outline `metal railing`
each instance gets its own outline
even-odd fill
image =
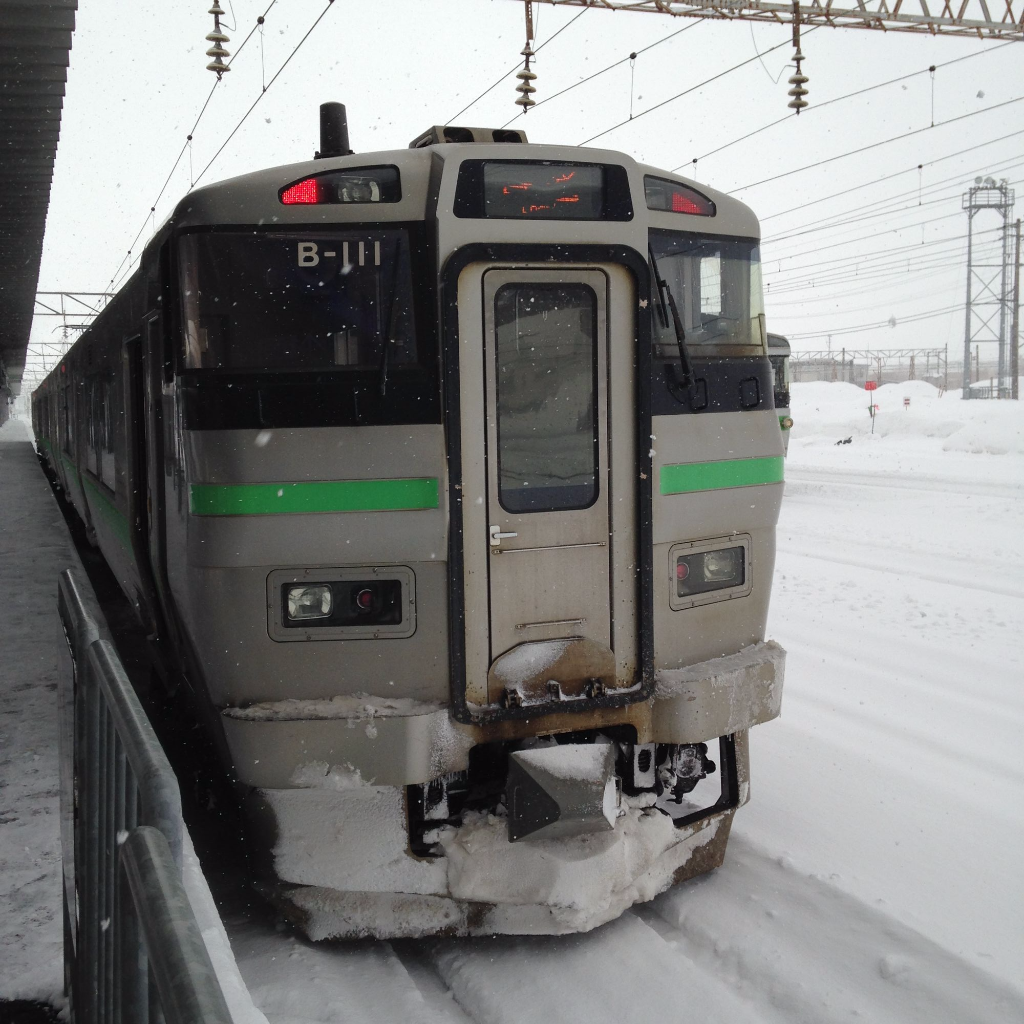
[[[58,607],[67,642],[68,659],[59,681],[61,761],[61,829],[64,861],[65,971],[75,1024],[230,1024],[231,1018],[181,879],[183,825],[177,780],[110,641],[91,587],[80,574],[68,569],[59,578]]]

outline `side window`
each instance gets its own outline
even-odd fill
[[[63,438],[63,447],[64,451],[70,454],[72,451],[72,409],[73,401],[72,390],[70,386],[64,386],[62,394]]]

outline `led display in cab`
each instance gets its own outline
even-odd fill
[[[297,205],[395,203],[401,200],[400,178],[398,168],[391,166],[382,166],[331,171],[308,177],[283,188],[280,192],[280,201],[286,205]]]
[[[716,216],[716,210],[714,202],[694,189],[676,182],[646,175],[644,179],[645,195],[648,209],[700,216]]]
[[[625,168],[616,165],[508,160],[467,160],[461,164],[453,209],[456,217],[495,219],[623,221],[632,219],[633,214]]]
[[[675,610],[747,595],[751,588],[749,565],[749,537],[743,536],[673,546],[670,552],[670,604]]]

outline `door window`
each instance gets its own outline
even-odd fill
[[[510,513],[544,512],[588,508],[598,499],[597,355],[596,294],[588,285],[520,283],[502,286],[495,295],[496,400],[499,502]]]

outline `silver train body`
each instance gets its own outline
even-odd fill
[[[773,376],[774,402],[783,437],[784,449],[787,455],[790,435],[794,422],[791,415],[790,400],[792,377],[790,364],[791,348],[789,341],[781,335],[769,333],[767,337],[768,354]]]
[[[170,688],[199,702],[266,852],[265,886],[314,936],[564,932],[592,927],[676,882],[720,865],[735,810],[749,798],[748,730],[780,713],[784,652],[765,638],[784,462],[761,306],[757,220],[744,204],[612,151],[529,144],[518,133],[465,130],[457,144],[435,129],[406,150],[334,157],[251,173],[190,193],[147,246],[138,270],[32,396],[36,444],[160,648]]]

